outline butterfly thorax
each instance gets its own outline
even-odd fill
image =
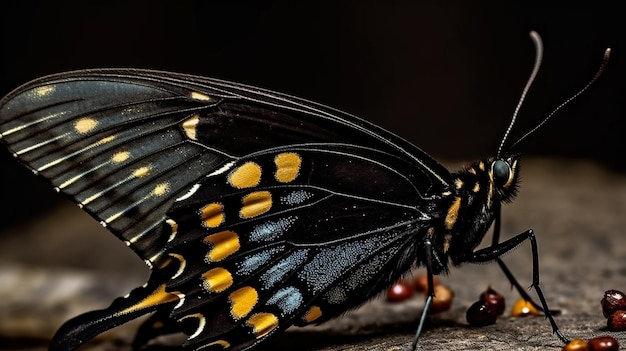
[[[462,170],[452,175],[453,179],[452,187],[441,195],[449,201],[441,202],[446,204],[438,220],[437,225],[431,228],[429,234],[433,247],[433,269],[435,274],[447,270],[448,261],[454,265],[458,265],[465,262],[482,240],[494,220],[497,207],[503,202],[511,201],[515,197],[519,175],[519,155],[505,158],[481,160]]]

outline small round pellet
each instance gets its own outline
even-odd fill
[[[573,339],[562,348],[562,351],[588,351],[588,343],[585,341],[581,339]]]
[[[588,351],[619,351],[619,346],[617,341],[615,338],[608,336],[603,336],[599,337],[593,338],[588,341]]]
[[[492,306],[484,301],[479,300],[470,306],[466,312],[466,319],[468,323],[472,326],[483,326],[490,325],[496,323],[497,315]]]
[[[479,301],[483,301],[487,304],[490,305],[494,313],[498,316],[502,315],[505,310],[505,301],[504,297],[496,291],[489,286],[488,289],[482,293],[479,297]]]
[[[619,310],[614,312],[608,317],[607,322],[607,326],[609,330],[614,331],[626,331],[626,310]]]
[[[515,303],[512,307],[511,312],[511,316],[516,317],[523,317],[531,315],[538,315],[539,313],[538,311],[530,302],[520,298]]]
[[[402,280],[395,283],[388,289],[386,297],[388,302],[398,302],[403,301],[408,299],[412,296],[414,292],[413,288],[410,284]]]
[[[615,311],[622,310],[626,310],[626,295],[622,292],[618,290],[607,290],[601,300],[601,304],[603,312],[604,318],[609,318]]]

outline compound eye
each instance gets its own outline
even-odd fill
[[[510,165],[506,162],[501,160],[496,160],[492,165],[492,171],[494,182],[497,186],[501,186],[505,184],[509,181],[511,174],[511,169]]]

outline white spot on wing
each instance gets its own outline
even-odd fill
[[[171,256],[179,260],[180,262],[180,264],[178,269],[176,272],[170,279],[174,279],[181,275],[183,273],[186,266],[186,262],[185,258],[181,255],[180,254],[170,253],[169,256]]]
[[[227,163],[223,166],[210,174],[207,176],[213,176],[221,174],[229,170],[235,163],[235,161],[230,161],[232,162]]]
[[[196,314],[189,315],[182,317],[182,318],[178,320],[181,321],[188,318],[197,318],[198,320],[198,326],[196,330],[193,334],[189,335],[188,339],[192,339],[196,337],[201,334],[206,325],[206,321],[205,317],[201,314],[200,313],[196,313]]]
[[[185,294],[181,293],[173,293],[178,296],[179,300],[179,301],[173,309],[177,309],[184,305],[185,297],[186,297]]]
[[[182,201],[187,199],[193,195],[200,187],[200,184],[197,183],[192,186],[187,193],[180,197],[175,200],[176,201]]]

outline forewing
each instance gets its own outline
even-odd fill
[[[217,80],[170,73],[139,70],[86,70],[60,74],[33,81],[17,89],[0,101],[0,136],[7,147],[29,168],[48,179],[57,190],[67,195],[121,239],[151,266],[166,242],[170,229],[164,221],[165,214],[175,200],[206,176],[245,156],[273,147],[309,143],[344,143],[365,146],[403,158],[414,164],[411,175],[422,193],[445,186],[449,176],[443,167],[412,145],[360,119],[314,103],[270,91]]]

